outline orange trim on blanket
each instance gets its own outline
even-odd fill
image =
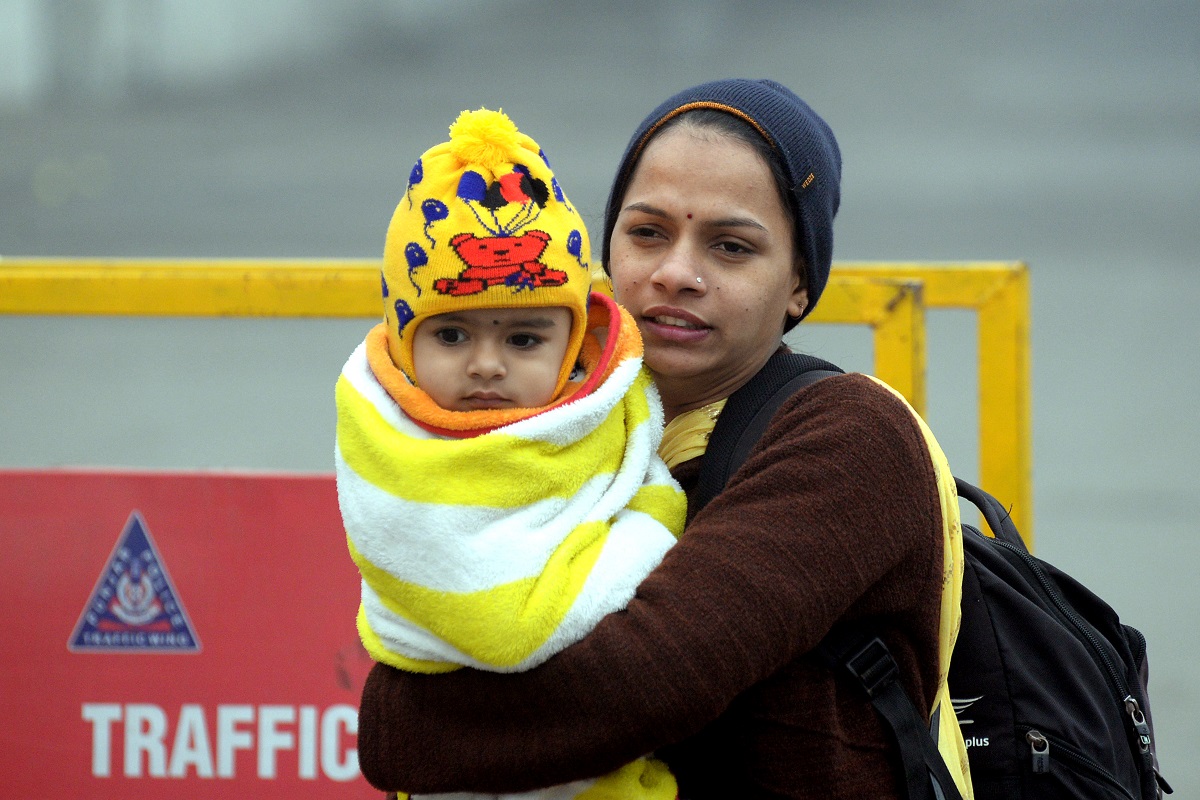
[[[476,436],[539,414],[589,395],[608,378],[620,363],[643,354],[641,336],[631,315],[611,298],[593,291],[589,298],[587,332],[579,358],[585,371],[584,381],[567,383],[559,398],[549,405],[537,408],[484,409],[468,411],[454,411],[441,408],[424,391],[413,385],[393,363],[388,351],[385,322],[375,326],[366,336],[366,349],[369,366],[379,383],[417,425],[435,434],[461,438]]]

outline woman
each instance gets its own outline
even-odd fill
[[[651,751],[670,764],[684,797],[900,798],[904,786],[901,764],[875,712],[855,689],[818,662],[811,651],[838,621],[860,621],[878,631],[893,653],[910,696],[928,710],[944,697],[944,678],[958,622],[957,593],[961,579],[956,498],[943,455],[915,413],[894,392],[864,375],[831,376],[799,391],[782,406],[746,462],[713,501],[691,517],[681,540],[642,584],[629,608],[605,618],[588,637],[534,670],[514,676],[463,671],[430,679],[377,665],[366,683],[360,712],[359,755],[363,774],[377,787],[414,792],[517,791],[598,775]],[[840,155],[831,130],[805,103],[785,88],[768,81],[725,80],[694,87],[666,100],[636,131],[615,178],[606,216],[604,258],[617,298],[635,316],[645,342],[645,359],[664,402],[668,425],[661,452],[692,501],[707,437],[725,400],[750,382],[780,347],[781,335],[813,309],[830,273],[833,218],[839,203]],[[953,714],[940,714],[954,752],[963,753]],[[960,791],[969,792],[969,776],[961,773]]]

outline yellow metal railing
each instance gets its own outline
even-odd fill
[[[157,316],[299,317],[372,317],[381,315],[379,261],[364,260],[191,260],[23,259],[0,259],[0,313],[38,314]]]
[[[958,307],[976,309],[979,318],[980,472],[982,485],[1013,506],[1014,521],[1026,536],[1032,538],[1029,364],[1029,305],[1027,272],[1023,264],[837,264],[811,322],[868,325],[873,329],[875,374],[897,389],[923,414],[925,409],[925,307]],[[145,260],[0,258],[0,314],[292,317],[373,317],[380,314],[378,260]]]

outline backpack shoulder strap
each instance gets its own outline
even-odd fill
[[[695,490],[691,499],[691,512],[693,516],[717,495],[745,460],[783,403],[798,390],[822,378],[844,373],[830,362],[810,356],[782,351],[774,354],[754,378],[730,396],[715,425],[703,458]]]
[[[900,755],[905,775],[905,796],[910,800],[961,800],[961,796],[939,749],[933,732],[937,728],[926,724],[913,701],[899,679],[899,667],[882,639],[858,624],[847,623],[834,627],[813,651],[817,659],[863,691],[882,719]]]

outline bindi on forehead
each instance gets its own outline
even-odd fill
[[[686,214],[687,219],[691,219],[693,218],[693,214],[689,212],[689,213]]]

